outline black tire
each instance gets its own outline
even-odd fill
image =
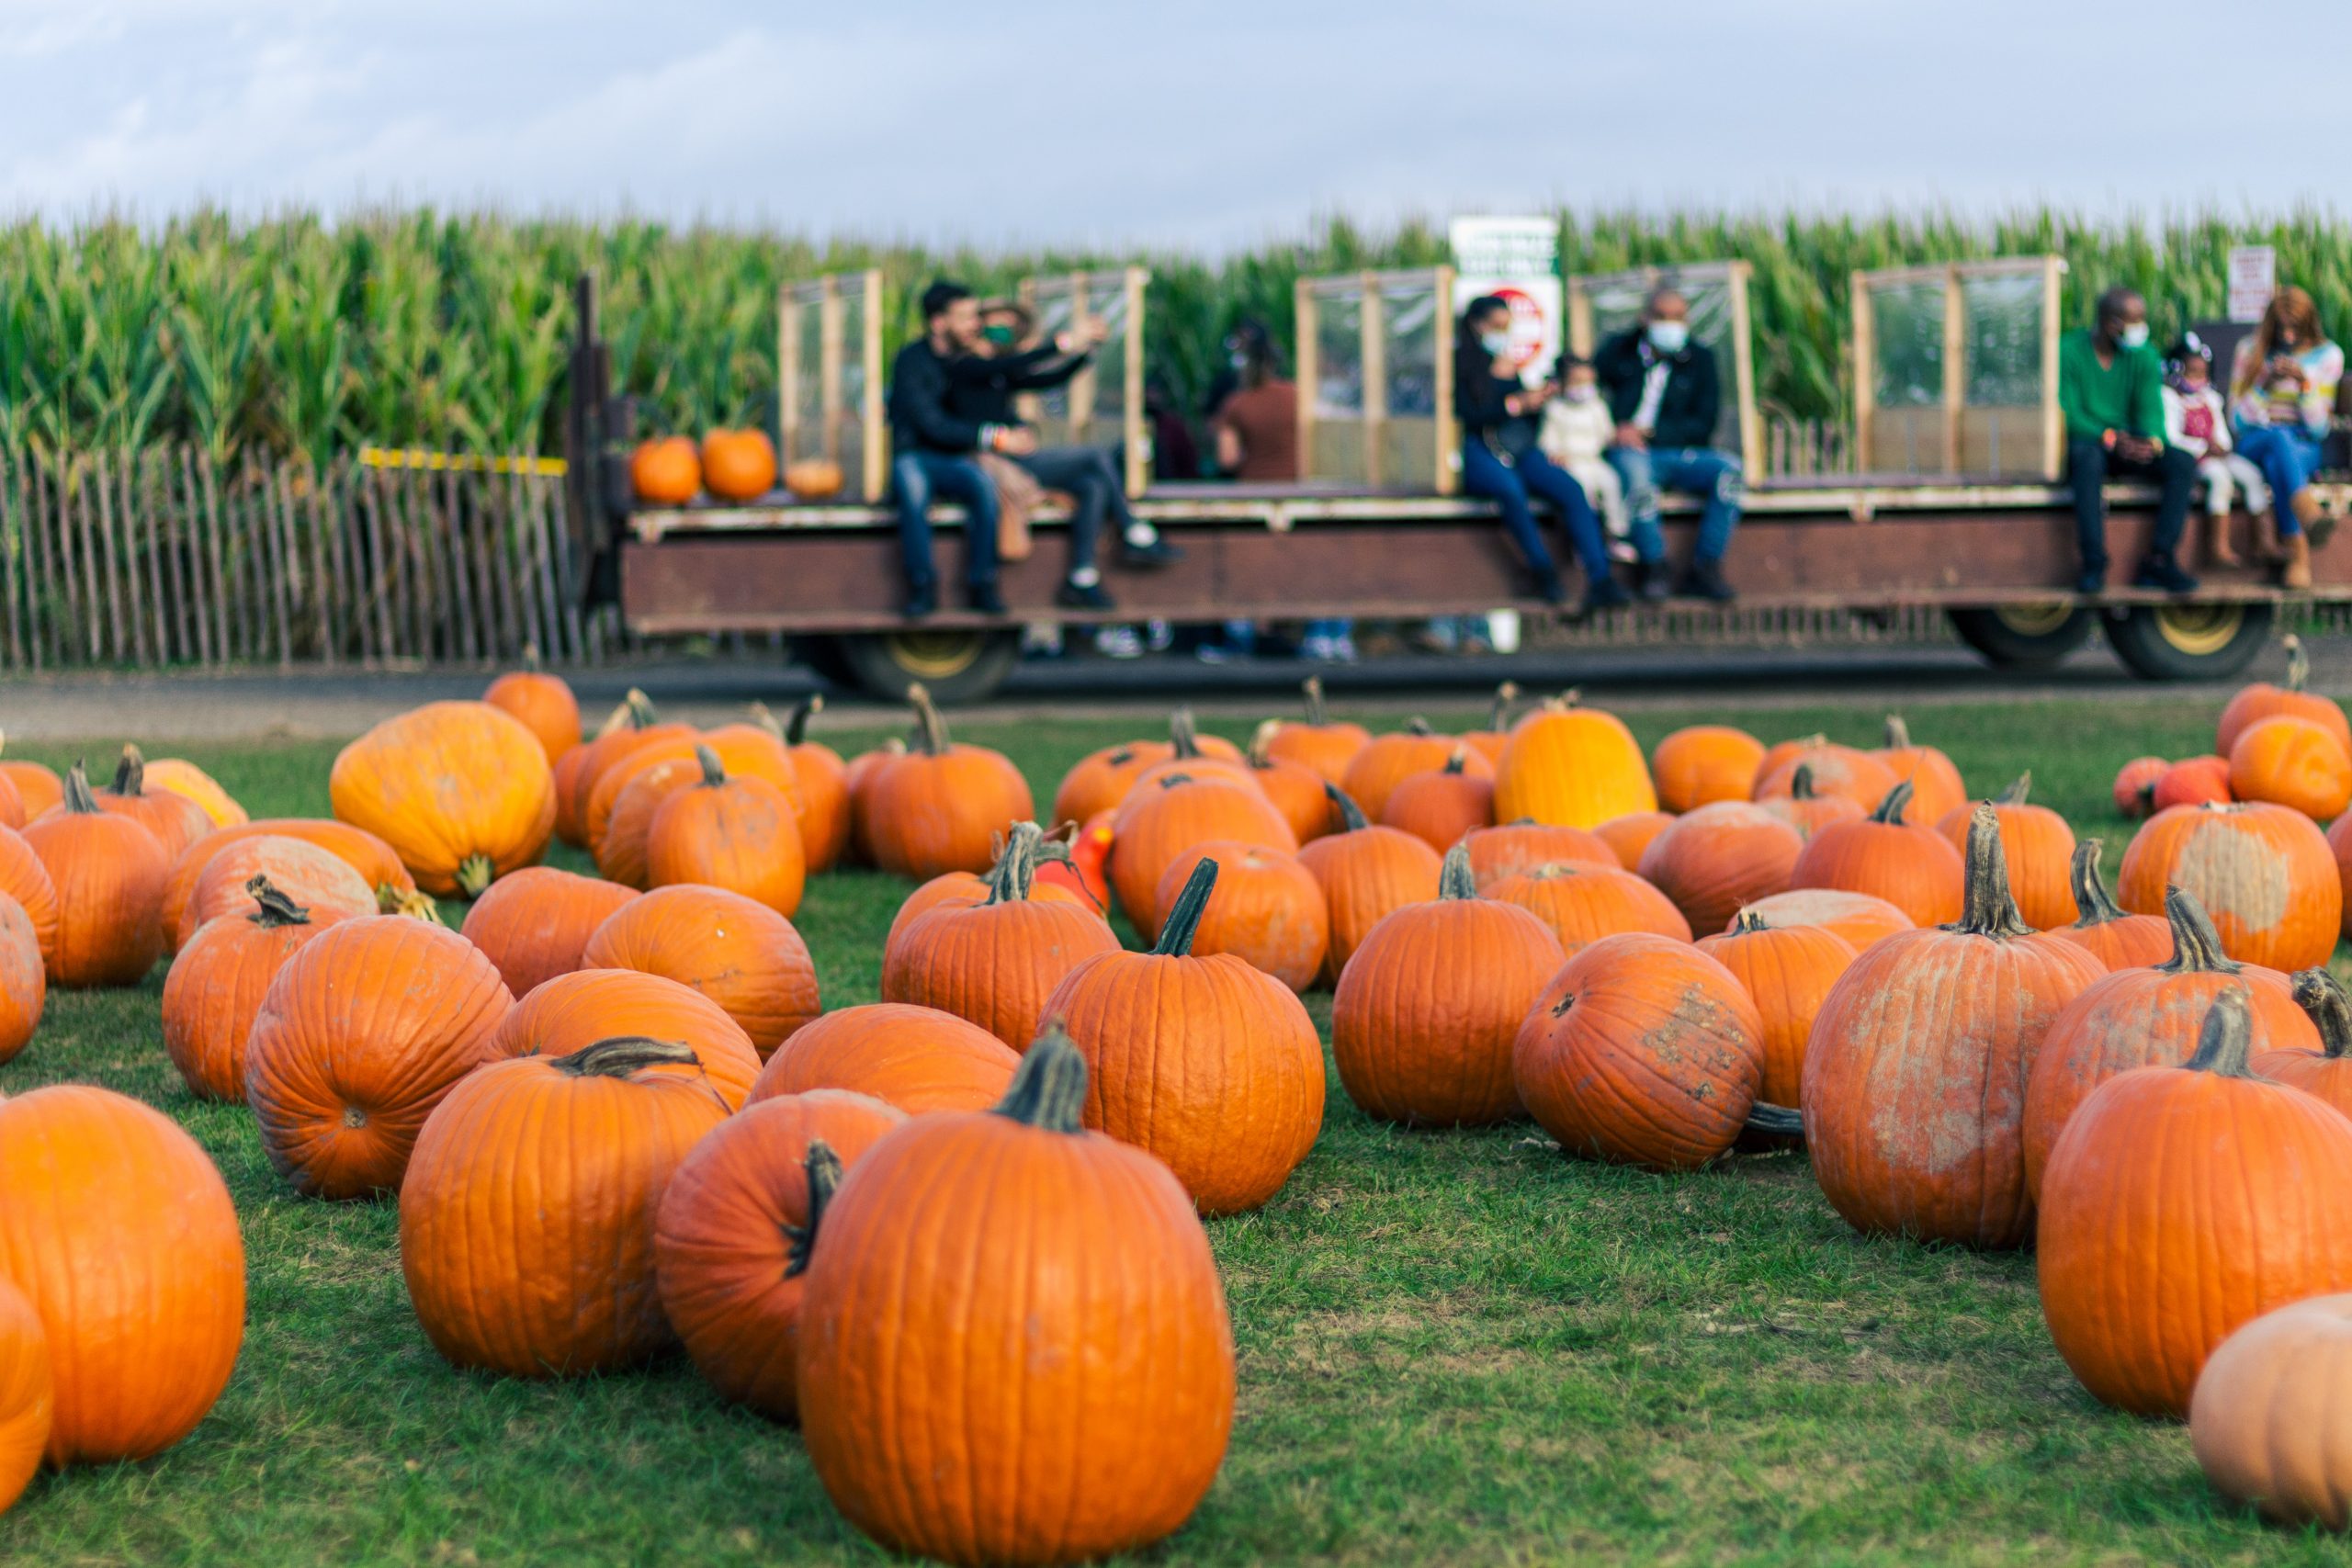
[[[858,685],[857,677],[851,668],[842,645],[843,639],[830,635],[792,637],[790,646],[793,660],[811,671],[829,685],[844,693],[856,691]]]
[[[836,640],[840,657],[854,682],[872,695],[893,701],[902,699],[910,683],[923,682],[935,702],[944,705],[980,701],[994,693],[1013,669],[1021,649],[1018,630],[918,629],[844,637]]]
[[[2052,668],[2088,640],[2097,620],[2091,609],[2059,604],[2023,604],[1947,611],[1947,615],[1959,637],[1995,668],[2031,670]]]
[[[2221,681],[2243,671],[2267,643],[2277,607],[2268,602],[2139,605],[2108,622],[2108,639],[2120,659],[2136,676],[2152,681]]]

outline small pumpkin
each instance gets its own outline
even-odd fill
[[[791,922],[763,904],[722,889],[683,885],[655,890],[624,904],[594,930],[582,953],[582,969],[622,968],[676,981],[714,1001],[745,1031],[763,1059],[822,1010],[814,963],[806,943]]]
[[[545,981],[582,968],[585,945],[598,926],[639,894],[629,887],[552,867],[528,867],[500,879],[469,908],[460,931],[495,964],[510,992],[519,998]]]
[[[1404,730],[1376,736],[1351,762],[1340,787],[1357,801],[1370,820],[1382,820],[1391,794],[1409,776],[1442,770],[1458,752],[1463,755],[1464,771],[1477,777],[1490,776],[1493,765],[1453,739],[1436,734],[1423,718],[1415,717]]]
[[[165,791],[186,797],[198,806],[213,829],[233,827],[249,821],[249,813],[214,779],[197,764],[180,758],[162,758],[144,761],[142,786],[147,792]]]
[[[1729,930],[1700,939],[1696,949],[1725,966],[1756,1005],[1761,1024],[1762,1079],[1756,1097],[1763,1103],[1793,1109],[1800,1098],[1804,1052],[1814,1021],[1834,985],[1859,954],[1857,949],[1836,931],[1821,926],[1801,924],[1774,927],[1751,908],[1737,912]]]
[[[1119,805],[1125,805],[1163,776],[1181,772],[1195,777],[1213,777],[1254,789],[1260,788],[1258,772],[1250,766],[1243,751],[1223,738],[1201,733],[1189,708],[1181,707],[1171,712],[1167,756],[1140,767],[1134,774]]]
[[[1099,749],[1074,763],[1057,785],[1050,813],[1054,822],[1083,822],[1102,811],[1117,809],[1125,800],[1135,782],[1145,770],[1173,757],[1173,746],[1163,741],[1136,740]]]
[[[2145,915],[2162,912],[2166,888],[2177,885],[2189,891],[2211,916],[2229,957],[2286,972],[2325,964],[2334,952],[2343,920],[2343,886],[2328,841],[2310,818],[2289,807],[2265,803],[2167,807],[2142,826],[2123,855],[2117,893],[2122,907]]]
[[[1468,832],[1492,825],[1492,780],[1466,771],[1473,753],[1466,745],[1458,742],[1442,768],[1407,776],[1393,788],[1380,817],[1383,824],[1414,834],[1442,856]],[[1328,823],[1329,811],[1320,814]]]
[[[2256,1317],[2213,1348],[2196,1381],[2188,1416],[2193,1451],[2208,1480],[2222,1493],[2287,1526],[2314,1525],[2339,1533],[2352,1524],[2352,1410],[2342,1393],[2352,1372],[2352,1295],[2337,1293],[2294,1303]]]
[[[374,833],[394,848],[422,890],[438,897],[477,897],[498,876],[539,861],[552,832],[556,807],[551,772],[537,738],[513,716],[482,702],[435,702],[384,721],[343,750],[333,765],[328,786],[335,818]]]
[[[313,843],[288,836],[263,834],[243,839],[207,861],[183,911],[175,948],[184,948],[209,920],[226,915],[242,917],[252,910],[251,881],[264,876],[286,897],[307,910],[310,923],[322,927],[341,919],[378,914],[379,895],[349,863]]]
[[[2187,759],[2171,764],[2156,780],[2150,792],[2151,814],[2179,805],[2228,804],[2233,799],[2230,787],[2228,758],[2217,755]]]
[[[745,502],[762,498],[776,486],[777,462],[775,446],[764,433],[756,430],[719,428],[709,431],[704,438],[699,457],[704,486],[714,498]]]
[[[1649,844],[1677,819],[1672,814],[1660,811],[1648,811],[1623,815],[1601,823],[1591,830],[1610,850],[1619,864],[1629,869],[1637,864]]]
[[[1306,716],[1303,722],[1288,721],[1279,724],[1267,741],[1268,754],[1307,766],[1329,784],[1342,784],[1353,759],[1371,743],[1372,736],[1364,727],[1351,722],[1331,720],[1326,708],[1324,690],[1319,677],[1309,677],[1303,682]]]
[[[2315,723],[2333,736],[2347,752],[2352,752],[2352,726],[2340,706],[2330,698],[2304,690],[2309,676],[2309,660],[2299,637],[2290,634],[2281,640],[2289,661],[2283,686],[2256,682],[2235,693],[2218,720],[2214,751],[2226,758],[2245,731],[2265,719],[2284,715]]]
[[[1679,814],[1719,801],[1747,801],[1766,748],[1756,737],[1731,726],[1700,725],[1678,729],[1661,739],[1651,754],[1651,771],[1662,809]]]
[[[1475,880],[1483,896],[1502,880],[1547,863],[1582,861],[1611,868],[1622,865],[1608,842],[1592,830],[1523,821],[1472,830],[1459,840],[1469,855]]]
[[[600,878],[642,892],[650,885],[645,845],[655,813],[674,795],[702,778],[701,763],[690,753],[664,758],[633,772],[616,795],[601,833],[596,837],[592,852]]]
[[[1913,744],[1905,719],[1891,714],[1885,720],[1883,746],[1873,754],[1900,780],[1909,780],[1915,788],[1911,811],[1915,820],[1935,823],[1950,811],[1965,809],[1970,799],[1961,774],[1948,754],[1934,747]]]
[[[582,744],[582,718],[577,700],[568,683],[560,677],[538,670],[536,649],[526,649],[526,670],[506,671],[492,681],[481,700],[506,712],[525,725],[538,740],[551,768],[568,753]]]
[[[166,1053],[191,1091],[200,1098],[243,1103],[246,1098],[244,1065],[248,1040],[271,982],[293,953],[327,927],[259,874],[247,884],[247,911],[211,919],[181,952],[167,975],[161,1003],[162,1033]]]
[[[1156,928],[1162,929],[1199,863],[1212,858],[1221,866],[1216,897],[1200,917],[1193,934],[1192,952],[1204,955],[1227,953],[1299,993],[1310,988],[1320,971],[1329,945],[1329,912],[1321,886],[1295,855],[1236,840],[1209,840],[1176,857],[1163,874],[1156,897]]]
[[[2352,755],[2331,731],[2306,719],[2282,715],[2257,721],[2240,733],[2229,753],[2232,798],[2244,801],[2265,801],[2285,806],[2320,821],[2339,817],[2352,802]]]
[[[706,749],[718,758],[729,774],[757,776],[784,794],[796,815],[799,808],[797,771],[779,736],[754,723],[727,725],[708,731],[669,735],[645,741],[611,762],[586,795],[582,818],[589,847],[603,866],[615,849],[622,800],[639,784],[658,774],[668,774],[673,785],[694,782],[699,772],[669,770],[666,763],[695,761]],[[668,795],[659,791],[639,805],[641,831],[650,831],[650,818]]]
[[[0,1280],[0,1515],[15,1505],[40,1464],[53,1420],[53,1379],[45,1330],[30,1302],[16,1288]]]
[[[9,759],[0,761],[0,777],[5,777],[17,793],[23,814],[23,821],[7,825],[17,828],[38,818],[61,803],[63,797],[63,779],[56,771],[40,762]]]
[[[101,810],[129,818],[147,828],[164,847],[168,859],[176,859],[187,847],[213,830],[213,821],[202,807],[187,796],[166,790],[147,788],[144,760],[137,746],[125,746],[111,784],[96,791],[94,798]]]
[[[801,457],[787,463],[783,469],[783,485],[795,499],[806,502],[828,500],[840,495],[844,488],[844,475],[841,465],[832,459],[821,457]]]
[[[1291,854],[1301,848],[1285,818],[1255,788],[1177,771],[1143,784],[1113,820],[1109,874],[1111,886],[1127,920],[1147,939],[1157,937],[1157,891],[1170,863],[1185,851],[1207,841],[1240,841]]]
[[[1795,889],[1756,901],[1739,912],[1769,930],[1804,925],[1815,926],[1837,933],[1860,953],[1891,935],[1915,929],[1915,922],[1898,908],[1874,896],[1828,889]]]
[[[24,910],[33,928],[44,966],[54,964],[60,914],[55,886],[43,862],[17,830],[0,826],[0,893],[15,900]]]
[[[2070,826],[2054,810],[2030,803],[2031,777],[2030,771],[2017,778],[1994,803],[2013,894],[2024,919],[2037,930],[2047,931],[2074,924],[2080,912],[2072,889],[2072,863],[2075,840]],[[1936,820],[1937,829],[1958,852],[1964,852],[1972,808],[1964,804]]]
[[[763,1066],[748,1033],[712,999],[675,981],[630,970],[588,969],[549,979],[518,1000],[489,1035],[484,1051],[492,1059],[565,1056],[613,1035],[660,1039],[686,1045],[693,1060],[675,1066],[651,1065],[637,1070],[687,1078],[707,1085],[731,1111],[742,1106]]]
[[[1816,794],[1811,763],[1800,761],[1792,773],[1789,795],[1770,796],[1757,802],[1759,807],[1781,818],[1798,830],[1800,836],[1809,841],[1820,829],[1838,823],[1859,821],[1870,814],[1859,802],[1847,795]]]
[[[922,884],[902,901],[886,934],[883,948],[886,958],[899,942],[907,928],[923,915],[942,907],[973,907],[987,902],[999,872],[1017,839],[1035,863],[1030,897],[1035,899],[1080,903],[1092,908],[1092,901],[1081,886],[1073,886],[1064,881],[1046,881],[1043,874],[1050,868],[1068,864],[1069,850],[1059,835],[1046,836],[1034,824],[1016,824],[986,877],[964,872],[950,872]]]
[[[187,902],[201,874],[211,859],[249,838],[264,835],[294,838],[321,847],[348,863],[377,894],[380,908],[416,890],[415,883],[390,846],[370,832],[331,818],[266,818],[217,830],[194,843],[173,863],[164,893],[161,918],[167,951],[176,951]]]
[[[1851,800],[1868,812],[1876,812],[1899,779],[1895,770],[1878,755],[1816,738],[1758,778],[1754,788],[1754,797],[1759,801],[1792,794],[1797,768],[1808,769],[1815,795],[1841,796]],[[1922,815],[1909,819],[1931,824],[1935,818]]]
[[[101,810],[78,761],[68,773],[64,800],[59,810],[26,826],[22,836],[51,878],[57,909],[57,934],[49,959],[49,981],[68,988],[135,985],[146,976],[162,952],[161,909],[171,857],[152,831],[133,817]]]
[[[690,883],[738,892],[789,918],[798,911],[807,872],[794,803],[779,788],[757,776],[731,777],[710,747],[698,746],[699,780],[670,796],[656,810],[647,835],[648,875],[652,887]]]
[[[1805,843],[1796,829],[1781,818],[1747,801],[1719,801],[1702,807],[1679,818],[1647,846],[1636,868],[1638,874],[1659,888],[1679,908],[1693,931],[1718,931],[1747,904],[1785,890]]]
[[[829,1013],[799,1029],[771,1055],[748,1096],[747,1105],[783,1096],[834,1089],[872,1097],[914,1116],[935,1111],[982,1111],[1001,1101],[1021,1058],[1014,1050],[972,1022],[933,1008],[885,1002],[854,1007]]]
[[[1323,889],[1330,936],[1322,972],[1324,981],[1335,983],[1356,950],[1375,924],[1396,908],[1434,898],[1438,891],[1441,857],[1422,840],[1396,829],[1370,824],[1355,801],[1339,786],[1325,786],[1341,824],[1340,830],[1317,839],[1299,850],[1298,858]]]
[[[2352,1004],[2340,983],[2325,969],[2314,968],[2295,973],[2290,981],[2291,996],[2316,1032],[2316,1043],[2305,1038],[2290,1044],[2273,1038],[2269,1050],[2253,1043],[2252,1070],[2256,1076],[2302,1090],[2352,1117]]]
[[[1270,720],[1260,728],[1246,756],[1253,781],[1285,820],[1300,845],[1329,830],[1332,825],[1322,775],[1305,763],[1273,755],[1269,748],[1276,722]]]
[[[1663,892],[1634,873],[1581,861],[1547,863],[1494,884],[1487,896],[1529,910],[1552,930],[1568,957],[1607,936],[1641,931],[1688,943],[1693,935],[1688,920]]]
[[[1547,701],[1515,725],[1496,769],[1494,815],[1497,821],[1528,819],[1590,829],[1632,813],[1657,811],[1658,801],[1643,752],[1626,727],[1613,714],[1577,705],[1574,692]]]
[[[851,836],[843,863],[857,865],[876,864],[871,834],[871,794],[873,783],[886,766],[907,755],[907,742],[894,735],[880,745],[850,760],[844,767],[850,800]]]
[[[865,820],[876,863],[885,871],[922,879],[954,870],[984,871],[991,863],[993,840],[1016,822],[1035,817],[1030,788],[1018,769],[999,751],[951,742],[944,722],[921,683],[907,691],[919,720],[916,743],[906,755],[881,766],[871,784]]]
[[[654,506],[682,506],[693,502],[702,488],[700,456],[693,440],[684,436],[667,436],[642,441],[632,452],[629,468],[632,489],[637,500]]]
[[[696,734],[691,726],[661,722],[650,699],[640,691],[632,687],[599,728],[592,739],[560,760],[551,777],[557,783],[555,832],[561,841],[581,848],[590,847],[586,818],[589,798],[606,770],[642,746]]]
[[[1804,846],[1789,877],[1792,888],[1828,888],[1871,894],[1895,905],[1919,926],[1939,926],[1960,919],[1962,910],[1964,875],[1961,853],[1931,827],[1910,824],[1903,818],[1910,794],[1907,782],[1897,782],[1885,795],[1875,812],[1861,820],[1822,828]]]
[[[40,1021],[46,998],[46,976],[39,936],[28,915],[15,898],[0,893],[0,1064],[14,1059],[30,1041]]]
[[[2112,786],[2112,796],[2120,815],[2133,820],[2143,819],[2154,812],[2153,794],[2157,782],[2172,765],[2167,760],[2155,757],[2140,757],[2127,762],[2119,770]]]
[[[830,871],[842,863],[849,846],[850,811],[847,766],[832,747],[806,739],[808,722],[824,707],[821,695],[811,695],[794,708],[782,734],[798,786],[799,828],[806,868],[811,874]]]
[[[2116,904],[2099,874],[2103,841],[2088,839],[2075,844],[2070,874],[2071,886],[2080,915],[2075,924],[2055,928],[2052,933],[2086,948],[2109,972],[2162,964],[2175,950],[2171,926],[2165,917],[2128,913]]]

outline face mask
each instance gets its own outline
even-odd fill
[[[1495,331],[1482,333],[1479,339],[1480,347],[1492,357],[1499,357],[1508,350],[1510,340],[1508,331]]]
[[[1228,366],[1237,372],[1245,369],[1248,364],[1248,355],[1240,351],[1234,351],[1228,355]]]
[[[1596,388],[1589,385],[1573,385],[1565,389],[1564,394],[1567,400],[1577,403],[1585,403],[1592,401],[1596,395]]]
[[[2119,346],[2128,349],[2134,349],[2143,346],[2149,340],[2149,330],[2145,323],[2137,323],[2120,327],[2116,333],[2116,341]]]
[[[1663,354],[1671,355],[1679,353],[1688,344],[1689,330],[1686,322],[1676,321],[1660,321],[1648,323],[1647,337],[1653,347]]]
[[[1007,346],[1012,344],[1014,337],[1012,329],[1009,325],[994,324],[984,327],[981,336],[989,344],[1000,346]]]

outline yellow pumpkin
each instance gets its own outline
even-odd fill
[[[1514,726],[1498,765],[1493,803],[1494,820],[1505,823],[1531,820],[1541,824],[1590,829],[1623,816],[1657,811],[1658,801],[1642,749],[1623,722],[1607,712],[1575,705],[1574,694],[1547,701]]]
[[[439,897],[477,897],[495,877],[540,861],[552,832],[555,811],[554,780],[541,743],[527,727],[504,711],[481,702],[435,702],[382,722],[345,748],[334,762],[328,784],[335,818],[374,833],[390,845],[422,889]]]

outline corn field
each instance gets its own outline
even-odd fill
[[[0,230],[0,451],[113,451],[186,446],[222,472],[240,461],[303,458],[321,472],[363,443],[486,452],[551,451],[563,389],[570,279],[584,269],[599,274],[616,387],[643,400],[646,428],[695,431],[721,423],[774,425],[776,285],[825,271],[878,266],[886,276],[889,347],[912,328],[912,298],[932,276],[954,275],[993,293],[1031,274],[1142,263],[1154,270],[1147,361],[1180,408],[1196,407],[1234,321],[1254,314],[1288,343],[1293,278],[1302,274],[1430,264],[1444,258],[1443,226],[1411,222],[1375,232],[1340,218],[1322,222],[1306,241],[1225,256],[1055,251],[986,254],[654,223],[367,209],[331,221],[303,213],[250,224],[200,212],[155,229],[104,220],[61,231],[27,220]],[[1842,354],[1848,275],[1860,268],[2053,250],[2067,257],[2069,316],[2080,321],[2097,289],[2121,280],[2149,295],[2159,341],[2186,321],[2222,313],[2228,247],[2259,241],[2278,247],[2281,276],[2309,286],[2338,333],[2352,330],[2352,222],[2312,210],[2278,218],[2185,213],[2154,224],[2102,223],[2059,210],[2022,210],[2003,218],[1563,213],[1563,264],[1573,272],[1739,255],[1753,263],[1760,398],[1768,410],[1792,421],[1841,419],[1849,374]]]

